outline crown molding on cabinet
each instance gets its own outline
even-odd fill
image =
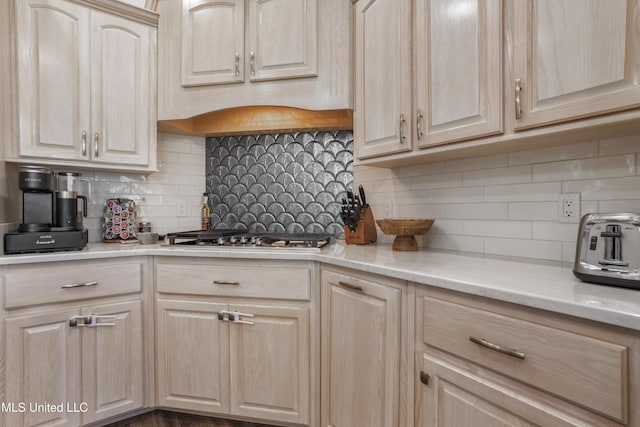
[[[295,130],[299,131],[312,130],[353,130],[353,111],[349,109],[329,110],[322,110],[318,111],[276,106],[246,106],[215,111],[180,120],[164,120],[158,121],[158,131],[162,132],[195,136],[221,136],[244,135],[269,132],[275,133]]]
[[[72,0],[76,3],[85,5],[97,10],[110,13],[119,16],[124,17],[130,20],[157,27],[158,26],[159,14],[154,11],[140,8],[120,1],[106,0]],[[146,2],[151,7],[155,7],[154,2]]]

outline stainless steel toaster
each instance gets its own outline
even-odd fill
[[[587,214],[582,217],[578,233],[575,263],[573,271],[576,277],[586,282],[640,289],[640,214],[626,213],[613,213],[611,214]]]

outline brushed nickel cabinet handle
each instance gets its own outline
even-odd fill
[[[503,354],[519,359],[524,360],[525,358],[525,354],[514,349],[506,348],[496,344],[490,342],[484,339],[477,338],[470,335],[469,340],[472,342],[481,346]]]
[[[522,88],[521,83],[521,79],[516,79],[515,82],[515,109],[516,119],[520,119],[522,118],[521,97],[521,92]]]
[[[363,290],[362,286],[350,283],[349,282],[339,281],[339,285],[343,287],[351,290],[356,291],[362,292]]]
[[[424,116],[421,109],[418,109],[417,112],[416,124],[417,138],[419,140],[421,140],[424,134],[422,130],[422,120]]]
[[[87,133],[86,131],[82,131],[81,142],[82,140],[82,155],[85,156],[87,155]]]
[[[214,280],[213,282],[214,284],[223,285],[237,285],[241,284],[237,281],[223,280]]]
[[[95,132],[97,133],[94,133],[94,155],[95,157],[99,157],[99,133]]]
[[[404,143],[406,139],[406,137],[404,133],[405,127],[406,119],[404,114],[401,114],[400,117],[400,143]]]
[[[239,52],[235,52],[235,75],[238,76],[240,75],[240,70],[239,66],[240,60],[240,56]]]
[[[61,286],[62,289],[76,288],[81,287],[87,287],[94,286],[98,285],[98,282],[92,281],[94,282],[78,283],[69,284]]]
[[[250,53],[250,69],[251,75],[255,75],[255,53],[256,52],[252,51]]]

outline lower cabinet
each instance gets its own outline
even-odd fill
[[[416,320],[415,425],[423,427],[528,426],[640,426],[640,337],[637,332],[520,306],[418,285],[416,291]]]
[[[189,410],[218,415],[285,423],[312,424],[311,399],[317,397],[317,369],[312,366],[319,360],[310,350],[317,347],[312,331],[311,280],[314,269],[310,263],[265,262],[236,260],[222,263],[208,259],[200,262],[196,260],[160,259],[157,263],[157,371],[158,405],[165,408]],[[293,292],[285,291],[288,286],[295,288]]]
[[[75,427],[118,416],[143,407],[149,404],[145,386],[147,379],[145,353],[146,346],[143,338],[142,301],[143,262],[138,258],[119,261],[93,261],[44,263],[25,266],[11,266],[2,274],[5,290],[5,355],[6,359],[5,392],[2,409],[5,426],[64,426]],[[132,275],[114,277],[111,271],[121,271]]]
[[[364,274],[350,270],[323,268],[321,276],[322,362],[322,410],[321,425],[328,427],[397,427],[407,425],[405,417],[406,411],[404,378],[408,373],[406,369],[407,344],[406,302],[407,286],[405,282],[389,278]]]

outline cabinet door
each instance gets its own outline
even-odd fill
[[[416,70],[417,109],[416,114],[416,137],[419,147],[429,146],[501,133],[503,129],[502,94],[503,80],[502,45],[502,0],[468,0],[452,2],[448,0],[418,0],[417,5],[416,31],[417,35]]]
[[[85,308],[82,312],[83,317],[93,314],[106,317],[98,320],[98,327],[82,329],[82,400],[88,404],[88,411],[83,414],[83,423],[93,422],[143,407],[143,395],[144,373],[143,359],[144,353],[142,334],[142,313],[140,300]]]
[[[156,328],[158,405],[163,407],[183,409],[213,413],[229,413],[230,392],[229,379],[229,324],[218,319],[218,312],[227,309],[226,304],[172,300],[158,300],[157,305]]]
[[[355,102],[354,133],[355,153],[358,159],[411,150],[412,107],[411,102],[411,0],[361,0],[356,3],[355,20]]]
[[[317,0],[249,0],[247,37],[248,45],[250,81],[310,76],[317,75]]]
[[[182,86],[191,86],[238,82],[244,81],[244,0],[182,0]]]
[[[80,392],[80,337],[81,329],[69,327],[69,319],[79,313],[76,309],[47,314],[15,318],[6,320],[6,395],[4,401],[16,407],[5,412],[7,426],[67,426],[72,427],[80,425],[80,412],[68,412],[66,404],[82,403]],[[63,411],[59,412],[53,409],[38,405],[63,405]],[[21,403],[25,405],[22,411],[18,406]]]
[[[155,125],[155,107],[149,102],[151,86],[150,30],[148,26],[98,12],[92,12],[91,19],[92,130],[90,149],[93,162],[118,163],[132,165],[147,165],[149,161],[149,148],[151,141],[150,121]]]
[[[515,123],[515,129],[522,129],[602,114],[640,106],[640,2],[636,0],[610,2],[597,0],[519,0],[514,3],[514,77],[521,82],[520,100],[521,116]]]
[[[310,422],[309,410],[310,388],[310,352],[309,307],[303,307],[232,304],[228,310],[251,314],[254,318],[242,317],[253,324],[229,324],[230,333],[232,401],[232,414],[282,422],[305,424]]]
[[[418,365],[421,372],[420,381],[416,380],[417,394],[416,421],[415,426],[426,427],[442,427],[446,426],[467,427],[485,426],[498,427],[533,427],[537,426],[554,427],[574,427],[592,424],[576,418],[533,398],[529,392],[508,387],[500,383],[497,375],[485,371],[482,377],[478,376],[478,369],[467,364],[466,366],[449,363],[449,359],[440,359],[424,353]]]
[[[19,109],[19,155],[60,159],[87,159],[86,143],[90,127],[90,82],[89,59],[89,13],[87,9],[69,2],[57,0],[28,0],[15,2],[16,15],[17,48],[18,68],[17,72]],[[85,149],[83,156],[83,140]]]
[[[397,427],[399,423],[400,377],[401,365],[401,289],[331,272],[323,272],[321,298],[323,372],[322,377],[322,426],[340,426]]]

